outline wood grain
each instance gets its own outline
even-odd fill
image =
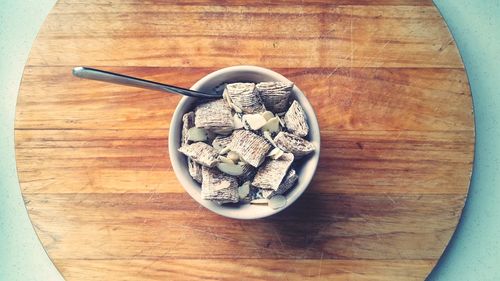
[[[316,111],[322,131],[355,130],[400,130],[433,131],[468,130],[473,122],[472,105],[464,69],[380,68],[297,68],[289,69],[273,68],[298,84],[310,100]],[[23,79],[18,105],[16,127],[20,129],[41,128],[90,129],[168,129],[175,106],[180,99],[178,96],[80,79],[71,76],[71,67],[27,67]],[[103,69],[160,81],[167,81],[180,86],[189,87],[206,74],[215,70],[215,68],[145,68],[131,67],[123,68],[107,67]],[[42,106],[38,99],[43,96],[44,102]]]
[[[291,256],[300,259],[339,259],[384,260],[407,259],[432,260],[439,257],[442,244],[448,240],[455,227],[456,210],[463,205],[463,196],[394,194],[382,196],[376,195],[344,195],[332,194],[320,196],[307,193],[293,207],[271,218],[254,221],[237,221],[206,212],[186,194],[154,193],[99,194],[89,193],[64,194],[26,194],[25,200],[39,235],[49,255],[64,259],[121,259],[142,258],[151,259],[174,258],[246,258],[285,259]],[[38,213],[41,208],[44,212]]]
[[[468,188],[473,158],[474,130],[471,96],[465,71],[450,33],[431,1],[397,0],[358,1],[352,0],[330,1],[219,1],[197,0],[174,3],[159,1],[90,1],[67,0],[58,2],[44,24],[34,45],[25,70],[18,101],[15,129],[17,166],[24,199],[36,231],[49,255],[67,280],[299,280],[423,280],[431,270],[447,244],[459,219]],[[268,67],[285,75],[303,90],[316,111],[322,138],[319,168],[309,189],[292,207],[273,217],[254,221],[238,221],[218,216],[204,209],[186,194],[175,178],[167,151],[167,137],[172,115],[181,97],[74,78],[70,75],[72,66],[85,65],[188,87],[205,75],[221,67],[237,64],[252,64]]]
[[[220,67],[238,64],[253,64],[268,67],[375,67],[379,66],[396,67],[463,67],[453,40],[436,8],[432,6],[405,6],[351,5],[311,6],[307,5],[253,6],[234,6],[216,5],[208,6],[163,4],[159,3],[140,5],[117,2],[112,5],[95,5],[71,3],[67,5],[59,4],[48,17],[44,29],[40,30],[39,38],[44,44],[34,44],[28,65],[161,66],[188,67]]]
[[[238,276],[238,280],[252,280],[256,281],[265,280],[301,280],[314,281],[330,280],[349,281],[353,280],[376,281],[396,280],[401,281],[421,280],[420,276],[425,275],[432,267],[432,263],[424,260],[407,260],[365,261],[361,262],[352,260],[346,261],[342,260],[314,259],[303,260],[297,259],[189,259],[171,259],[153,260],[135,259],[131,260],[53,260],[59,265],[59,269],[65,272],[68,279],[76,279],[85,274],[87,280],[157,280],[161,279],[174,280],[213,280],[230,281],[234,280],[234,276]]]
[[[175,193],[185,193],[177,181],[170,162],[167,150],[167,131],[162,129],[148,130],[63,130],[29,130],[16,131],[17,161],[24,164],[19,166],[20,180],[23,191],[27,193],[78,193],[164,192]],[[410,131],[344,131],[322,132],[322,152],[319,165],[324,168],[318,170],[310,190],[319,193],[360,193],[371,194],[375,193],[438,194],[464,194],[467,190],[470,173],[457,173],[457,171],[467,171],[471,165],[471,159],[464,159],[464,150],[473,150],[473,144],[469,134],[459,131],[440,131],[432,132]]]

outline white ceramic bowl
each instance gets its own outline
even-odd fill
[[[187,159],[182,153],[178,152],[181,140],[182,116],[187,112],[191,111],[196,98],[188,97],[183,97],[177,106],[172,119],[169,132],[169,153],[171,162],[175,173],[182,186],[196,201],[208,209],[216,213],[227,217],[239,219],[254,219],[266,217],[282,211],[296,201],[305,190],[313,178],[318,163],[320,151],[320,133],[317,119],[311,105],[300,89],[295,84],[291,99],[295,99],[302,105],[308,120],[310,130],[307,138],[315,145],[316,149],[314,153],[301,160],[300,164],[295,166],[299,178],[297,184],[286,194],[287,204],[285,207],[278,209],[273,209],[265,205],[239,204],[228,204],[220,205],[207,200],[201,199],[201,185],[194,181],[189,174],[187,164]],[[267,81],[290,81],[278,73],[262,67],[241,65],[229,67],[218,70],[207,75],[194,84],[190,89],[205,92],[210,92],[216,87],[221,84],[231,82],[253,82],[255,83]]]

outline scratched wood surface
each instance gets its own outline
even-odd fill
[[[432,269],[446,246],[457,224],[467,194],[473,158],[474,132],[471,98],[467,78],[455,44],[443,20],[431,1],[401,0],[357,1],[353,0],[331,1],[225,1],[193,0],[174,4],[157,1],[92,1],[65,0],[57,3],[40,31],[25,69],[18,102],[15,128],[17,165],[23,196],[35,229],[50,257],[67,280],[423,280]],[[316,110],[321,129],[322,153],[317,173],[307,192],[292,207],[271,218],[254,221],[238,221],[221,217],[202,208],[183,191],[172,170],[167,151],[170,118],[180,97],[73,78],[70,69],[78,65],[92,66],[187,87],[208,73],[222,67],[238,64],[254,64],[276,70],[295,82],[305,93]]]

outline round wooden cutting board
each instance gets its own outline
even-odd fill
[[[86,1],[67,0],[57,3],[38,35],[25,70],[19,97],[15,129],[18,172],[25,201],[35,228],[47,252],[66,280],[424,280],[443,252],[457,224],[467,194],[473,161],[474,131],[472,103],[466,74],[456,47],[444,21],[430,0],[312,1],[306,5],[299,1],[220,1],[197,0],[173,4],[156,1]],[[228,66],[242,64],[259,65],[282,73],[302,89],[316,110],[321,128],[321,159],[315,178],[303,197],[288,209],[268,219],[241,221],[221,217],[201,207],[185,193],[174,175],[167,153],[167,138],[170,120],[179,96],[78,79],[70,75],[73,66],[90,66],[187,87],[209,72]]]

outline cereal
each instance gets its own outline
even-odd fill
[[[197,163],[207,167],[214,167],[218,162],[217,157],[218,155],[215,149],[211,146],[203,142],[197,142],[181,147],[177,150],[184,154]]]
[[[292,153],[296,159],[299,159],[310,153],[312,153],[315,149],[314,145],[310,142],[302,138],[290,133],[284,132],[280,132],[274,139],[275,145],[283,150],[283,151]]]
[[[294,101],[284,116],[284,122],[288,131],[300,137],[305,137],[308,133],[309,128],[307,123],[305,114],[302,108],[298,102]]]
[[[188,169],[189,173],[193,179],[199,183],[203,182],[202,181],[202,170],[201,165],[195,162],[190,158],[188,158]]]
[[[238,130],[233,133],[232,141],[228,146],[231,151],[234,151],[239,154],[242,159],[246,162],[255,167],[258,167],[263,161],[267,153],[271,147],[267,141],[263,138],[252,132],[245,130]]]
[[[231,84],[227,84],[226,89],[227,98],[229,99],[233,106],[233,108],[236,107],[244,113],[255,113],[264,112],[265,108],[261,101],[258,91],[253,83],[233,83]]]
[[[295,170],[291,168],[279,186],[277,190],[263,190],[262,193],[264,198],[268,199],[276,195],[281,195],[285,193],[294,186],[298,179],[298,175],[297,175]]]
[[[183,124],[182,122],[181,141],[181,146],[184,146],[189,144],[190,143],[188,137],[189,137],[188,133],[189,129],[193,128],[195,126],[194,122],[195,116],[194,112],[191,111],[183,115],[182,120]]]
[[[194,110],[185,114],[182,119],[181,146],[178,150],[187,156],[188,171],[192,178],[201,184],[201,197],[219,204],[234,203],[248,203],[258,205],[266,205],[271,208],[276,209],[285,207],[287,203],[286,195],[298,181],[299,176],[293,166],[294,161],[301,158],[315,150],[314,145],[306,139],[309,129],[306,116],[300,104],[296,101],[290,101],[293,86],[292,82],[263,82],[256,85],[252,83],[234,83],[221,85],[216,91],[223,93],[223,98],[199,103]]]
[[[233,116],[230,108],[224,100],[218,99],[201,104],[196,107],[195,112],[195,126],[199,128],[203,128],[209,131],[220,134],[226,135],[232,132],[234,128]]]
[[[239,201],[238,185],[236,178],[225,174],[213,168],[202,167],[202,188],[201,193],[202,199],[209,200],[213,200],[217,201],[221,203],[235,203]]]
[[[280,158],[275,160],[271,159],[266,160],[263,164],[258,170],[252,182],[252,185],[264,189],[268,189],[277,190],[282,180],[285,176],[294,159],[293,154],[289,153],[284,153]]]
[[[262,82],[255,85],[263,102],[266,108],[271,111],[277,113],[286,111],[288,105],[288,101],[293,87],[293,83],[289,82]]]

